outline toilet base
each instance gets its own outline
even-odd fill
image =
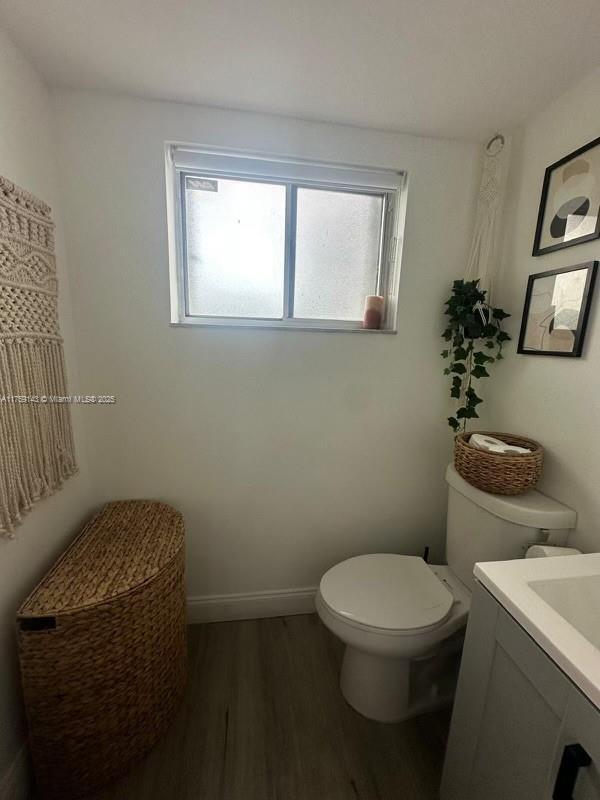
[[[441,643],[435,653],[417,659],[383,657],[379,655],[370,654],[347,645],[345,649],[340,680],[341,691],[348,704],[363,716],[376,721],[387,723],[399,722],[452,704],[459,670],[464,632],[460,631],[449,639]]]
[[[387,658],[371,654],[346,646],[341,670],[340,685],[343,696],[350,705],[363,716],[381,722],[398,722],[412,716],[409,706],[410,696],[410,661],[406,659]]]

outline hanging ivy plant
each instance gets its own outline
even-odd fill
[[[450,364],[444,371],[445,375],[452,376],[450,395],[460,403],[455,415],[448,418],[449,425],[456,432],[466,429],[467,419],[478,418],[477,407],[482,401],[475,389],[474,381],[489,377],[488,366],[503,358],[502,354],[503,344],[512,338],[502,330],[502,321],[511,316],[499,308],[493,308],[485,302],[486,292],[478,288],[478,281],[455,280],[453,285],[452,294],[446,304],[447,326],[443,333],[443,339],[450,344],[442,353],[442,358],[449,359]]]

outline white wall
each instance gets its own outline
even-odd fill
[[[442,557],[446,494],[443,473],[450,451],[447,392],[440,353],[441,307],[452,279],[462,274],[471,227],[473,199],[479,171],[478,148],[473,144],[427,139],[332,125],[81,92],[57,92],[54,106],[59,129],[62,187],[68,226],[68,256],[72,269],[82,383],[95,392],[117,395],[117,405],[89,415],[94,483],[109,497],[144,496],[163,498],[183,510],[187,522],[189,594],[196,596],[312,586],[329,565],[352,554],[381,549],[417,554],[429,543],[436,557]],[[166,139],[263,150],[310,158],[407,169],[410,177],[398,335],[170,328],[163,147]]]
[[[81,417],[75,412],[75,435],[80,473],[66,482],[62,490],[52,497],[37,504],[17,529],[15,540],[0,539],[0,652],[2,656],[0,667],[0,791],[2,787],[2,779],[16,756],[23,734],[19,697],[14,622],[17,608],[90,511],[89,481],[80,427]],[[51,133],[52,128],[49,95],[36,73],[0,30],[0,174],[29,190],[52,206],[57,229],[57,250],[60,291],[60,318],[65,344],[69,383],[73,390],[78,384],[73,344],[74,338],[70,308],[69,289],[65,268],[62,221],[57,204],[57,185],[55,143]]]
[[[531,254],[544,171],[547,166],[600,135],[600,70],[597,70],[533,119],[515,144],[511,183],[509,192],[503,277],[495,300],[514,315],[509,329],[515,338],[508,357],[494,379],[493,417],[497,430],[521,432],[539,440],[546,448],[546,461],[540,489],[578,510],[578,528],[571,538],[571,544],[587,551],[600,551],[600,298],[597,291],[588,328],[584,356],[579,359],[516,355],[516,340],[520,323],[528,275],[600,258],[600,241],[587,243],[535,258]]]

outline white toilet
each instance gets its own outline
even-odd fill
[[[429,565],[420,557],[391,554],[371,554],[354,557],[335,565],[322,576],[316,600],[317,610],[322,622],[346,644],[340,680],[342,692],[348,703],[365,717],[384,722],[400,721],[449,701],[454,689],[454,674],[457,670],[473,585],[472,573],[475,562],[505,560],[523,557],[528,546],[535,542],[563,545],[569,529],[575,527],[576,515],[573,510],[534,490],[514,497],[489,494],[470,486],[450,464],[445,475],[449,487],[446,546],[447,566]]]

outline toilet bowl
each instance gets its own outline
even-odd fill
[[[568,530],[576,525],[575,511],[534,490],[515,497],[492,495],[470,486],[450,464],[445,475],[449,486],[446,547],[448,565],[429,565],[420,557],[387,553],[374,553],[352,557],[335,565],[323,575],[316,598],[316,609],[324,625],[345,644],[340,680],[341,691],[349,704],[362,715],[381,722],[397,722],[451,701],[474,584],[472,574],[475,562],[522,558],[531,542],[563,543]]]
[[[322,578],[316,600],[317,611],[322,621],[346,646],[343,661],[340,682],[342,693],[349,704],[364,716],[384,722],[401,721],[443,702],[445,698],[432,690],[427,698],[411,696],[410,683],[411,662],[434,656],[440,646],[465,627],[470,603],[470,590],[463,586],[447,566],[428,565],[421,558],[391,554],[370,554],[349,559],[333,567]]]

